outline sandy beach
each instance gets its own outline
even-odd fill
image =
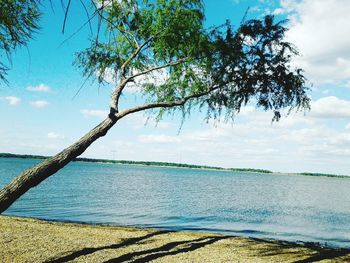
[[[350,262],[350,249],[340,249],[322,248],[315,245],[298,244],[286,242],[262,240],[239,237],[230,237],[219,235],[188,232],[174,232],[126,227],[94,226],[96,225],[54,222],[50,222],[36,219],[0,216],[0,262],[150,262],[280,262]]]

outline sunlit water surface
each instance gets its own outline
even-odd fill
[[[8,215],[32,217],[52,220],[73,221],[90,223],[164,228],[174,230],[185,230],[222,233],[228,235],[239,235],[262,238],[269,238],[293,241],[317,242],[333,246],[350,247],[350,179],[250,173],[238,173],[219,171],[103,164],[74,162],[27,193],[16,202],[4,213]],[[9,158],[0,158],[0,188],[6,184],[20,172],[36,164],[39,160]]]

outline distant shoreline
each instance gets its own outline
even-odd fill
[[[256,173],[277,174],[282,174],[298,176],[328,177],[339,178],[345,178],[350,179],[350,176],[342,175],[331,174],[317,173],[304,172],[300,173],[284,173],[274,172],[270,170],[263,169],[245,168],[225,168],[213,166],[199,165],[178,163],[164,162],[139,161],[121,160],[97,159],[89,158],[76,158],[73,162],[88,162],[95,163],[116,164],[129,165],[146,166],[159,167],[182,168],[209,170],[236,172]],[[0,158],[10,158],[33,159],[39,159],[43,160],[48,158],[51,156],[31,155],[18,154],[6,153],[0,153]]]

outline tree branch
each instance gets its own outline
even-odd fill
[[[67,20],[69,8],[70,8],[71,0],[69,0],[68,3],[67,7],[65,11],[64,19],[63,23],[62,32],[64,34],[66,22]]]
[[[111,3],[113,2],[111,1],[110,1],[106,4],[108,5],[102,5],[99,9],[94,1],[95,0],[91,0],[91,1],[99,15],[100,18],[104,20],[108,23],[110,24],[125,36],[131,46],[133,41],[138,49],[139,45],[140,46],[135,37],[132,33],[126,30],[121,29],[119,26],[115,25],[115,23],[111,20],[103,15],[103,13],[99,11],[103,11],[103,9]],[[124,27],[125,27],[123,21],[121,21]],[[132,39],[132,41],[129,37],[128,38],[129,35]],[[126,36],[127,34],[128,36]]]
[[[152,36],[148,38],[144,43],[140,45],[130,57],[125,61],[121,67],[121,76],[125,77],[125,69],[128,64],[140,53],[143,48],[144,47],[151,41],[154,39],[154,36]]]
[[[149,42],[153,40],[155,36],[151,36],[141,45],[138,46],[138,47],[132,55],[125,61],[121,67],[121,80],[118,86],[114,91],[112,95],[111,102],[111,109],[112,109],[116,112],[118,112],[118,102],[120,97],[123,90],[126,85],[132,78],[125,78],[125,69],[128,64],[136,57]]]
[[[188,100],[201,97],[207,95],[212,92],[220,88],[221,86],[222,85],[218,86],[211,87],[206,91],[199,93],[195,93],[187,96],[181,99],[175,101],[151,103],[138,106],[124,110],[118,113],[114,116],[118,119],[120,119],[130,114],[138,112],[145,110],[157,108],[170,108],[184,105]]]
[[[82,1],[84,0],[79,0],[84,9],[89,22],[89,26],[91,35],[93,34],[92,25],[91,25],[89,12],[84,2]]]
[[[67,38],[60,43],[58,47],[64,46],[62,45],[66,43],[66,42],[72,38],[82,30],[87,24],[91,24],[92,19],[97,15],[97,11],[95,11],[86,22],[79,27],[76,31]]]
[[[113,108],[117,113],[118,109],[118,102],[122,92],[124,88],[127,84],[129,82],[135,78],[149,73],[153,71],[154,71],[168,67],[180,64],[186,61],[187,58],[183,58],[176,61],[170,62],[166,64],[156,67],[151,68],[141,72],[135,74],[121,81],[121,82],[115,90],[112,95],[111,102],[111,108]]]
[[[133,40],[135,43],[137,48],[141,47],[140,46],[140,45],[137,40],[135,36],[130,32],[126,30],[122,30],[120,27],[116,27],[113,23],[112,25],[114,26],[122,33],[129,35]],[[122,22],[122,23],[125,28],[124,22],[123,24],[123,20]],[[128,37],[127,39],[129,39]]]
[[[183,62],[182,59],[179,60],[173,63],[173,62],[168,63],[168,64],[153,68],[136,74],[130,77],[126,78],[125,75],[126,74],[125,70],[128,65],[133,59],[139,55],[143,48],[149,44],[153,39],[166,30],[164,29],[160,31],[159,31],[155,34],[144,41],[141,45],[137,42],[135,38],[134,39],[137,47],[136,49],[132,54],[122,65],[120,69],[121,79],[120,83],[118,85],[115,89],[112,95],[111,102],[111,112],[113,112],[117,113],[118,111],[118,102],[124,88],[129,81],[138,76],[149,73],[149,72],[166,67],[178,64]],[[123,33],[117,26],[116,29]],[[100,15],[102,19],[106,19],[104,17]],[[126,30],[125,33],[129,33]],[[107,19],[105,20],[109,22]]]
[[[163,65],[156,67],[151,68],[141,72],[135,74],[127,78],[126,81],[128,82],[139,76],[147,74],[153,71],[159,70],[164,68],[174,66],[185,62],[187,58],[183,58],[176,61],[173,61]]]
[[[158,36],[167,29],[163,29],[157,32],[152,36],[151,36],[140,45],[138,45],[138,47],[132,55],[125,61],[121,67],[121,76],[124,77],[125,77],[125,69],[128,64],[136,57],[138,56],[138,55],[146,45],[148,45],[154,38]]]

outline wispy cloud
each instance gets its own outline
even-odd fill
[[[5,100],[8,104],[8,105],[12,106],[16,106],[20,104],[21,100],[19,97],[11,96],[6,96],[4,97],[0,97],[0,100]]]
[[[50,87],[44,84],[39,84],[41,85],[33,86],[29,86],[25,89],[28,91],[35,92],[49,92],[51,90]]]
[[[84,115],[83,116],[87,118],[90,117],[96,117],[103,118],[107,116],[108,115],[108,111],[102,110],[95,110],[84,109],[80,110],[80,113]]]
[[[58,133],[53,132],[49,132],[47,135],[48,138],[51,139],[64,139],[67,138],[63,135]]]
[[[136,114],[129,115],[127,119],[127,123],[134,129],[141,129],[145,127],[146,126],[152,127],[160,129],[167,129],[171,127],[172,126],[170,122],[162,121],[157,121],[152,118],[150,118],[145,115],[141,113],[134,113]]]
[[[142,135],[138,136],[138,141],[144,143],[174,143],[179,142],[181,141],[179,137],[175,136],[163,135],[165,134],[160,135],[156,135],[150,134],[152,135]]]
[[[343,118],[350,119],[350,101],[340,99],[334,96],[327,96],[329,97],[324,97],[312,103],[311,108],[311,116],[313,117],[329,119],[339,119]]]
[[[34,101],[31,101],[29,102],[32,107],[39,108],[44,108],[48,106],[50,104],[47,101],[43,100],[38,100]]]
[[[150,74],[143,75],[136,77],[133,81],[128,83],[125,88],[124,91],[128,93],[136,93],[141,91],[143,85],[148,84],[150,84],[158,86],[164,84],[167,80],[169,78],[169,74],[166,69],[158,69],[160,70],[155,70],[149,73]],[[119,71],[116,71],[110,68],[108,68],[102,73],[98,71],[96,72],[96,76],[101,77],[104,81],[108,83],[113,84],[117,83],[119,80]],[[139,72],[134,70],[132,74],[135,74]]]

